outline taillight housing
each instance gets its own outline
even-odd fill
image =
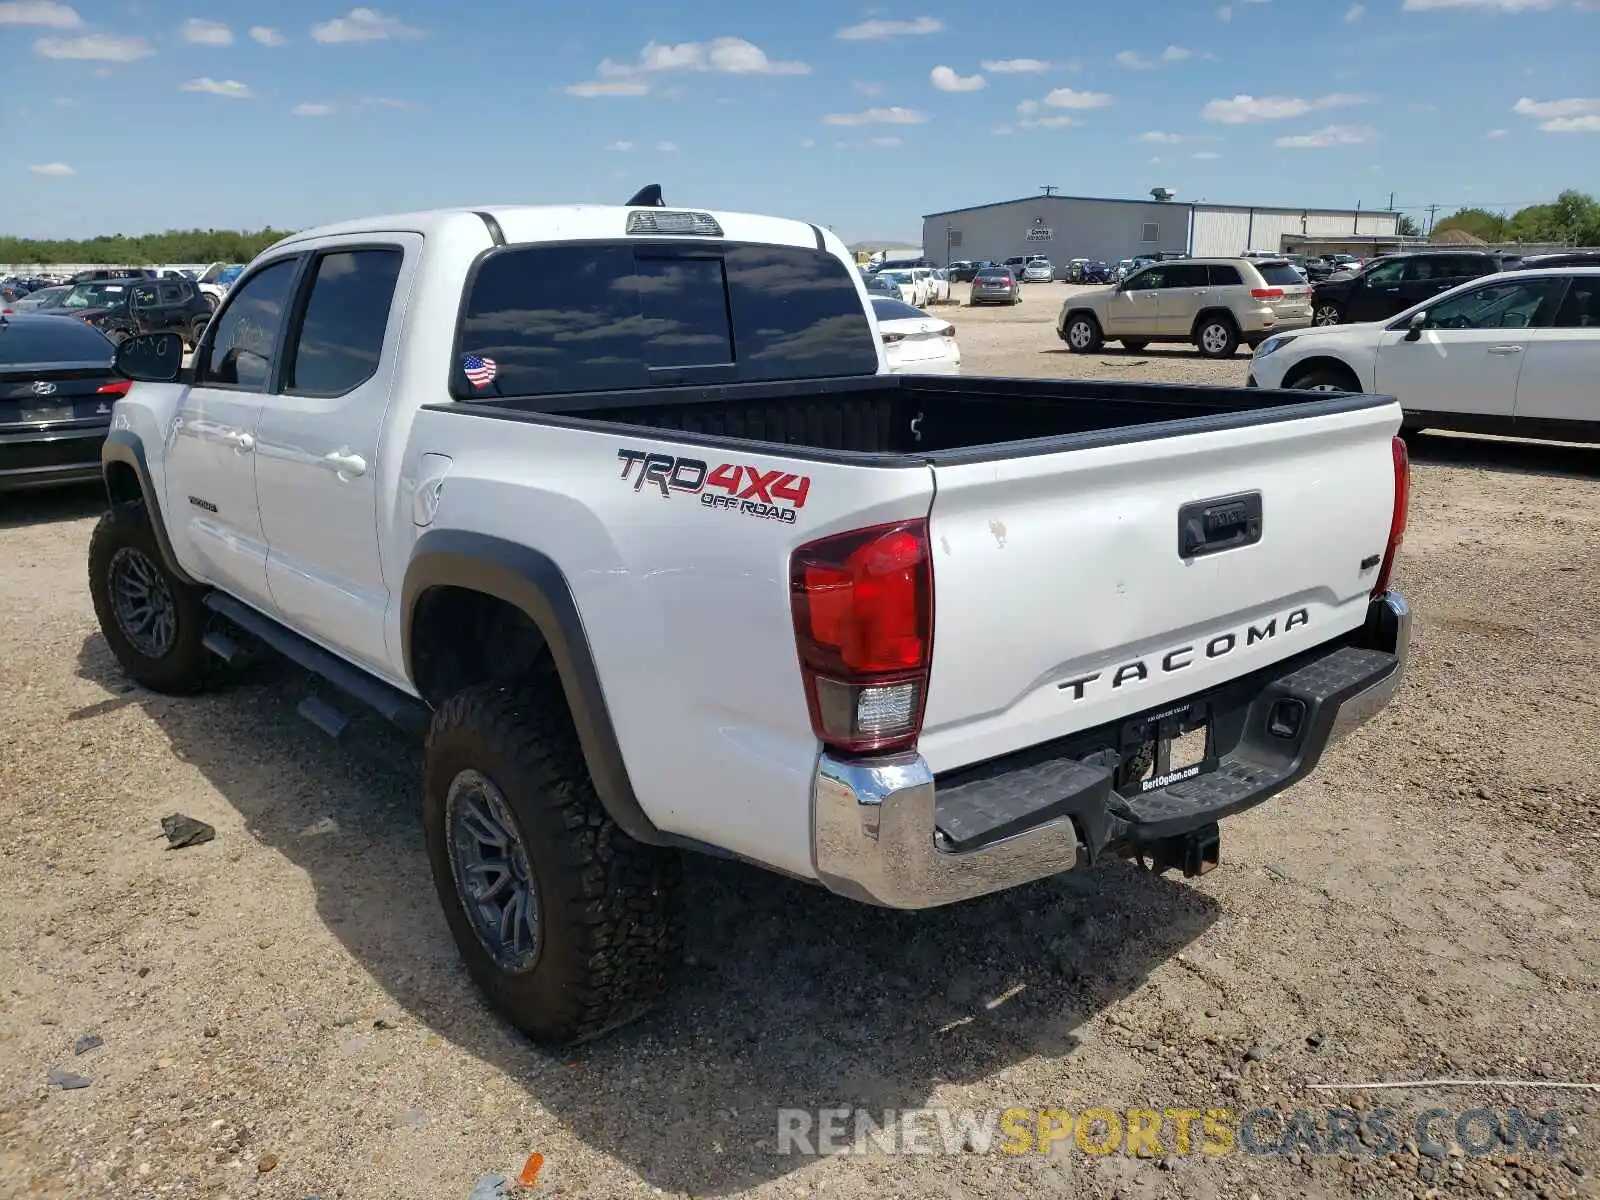
[[[902,333],[892,332],[882,332],[881,339],[884,344],[893,344],[905,340],[906,335]]]
[[[126,396],[131,386],[131,381],[123,379],[110,382],[96,388],[95,394],[100,395]]]
[[[932,564],[926,520],[920,519],[865,528],[822,538],[795,549],[790,561],[791,608],[807,702],[814,733],[828,748],[854,755],[902,750],[914,746],[921,731],[931,659],[933,620]]]
[[[1408,520],[1410,484],[1409,456],[1406,444],[1400,436],[1392,438],[1392,451],[1394,474],[1394,500],[1389,537],[1378,575],[1371,593],[1374,597],[1383,595],[1388,589],[1395,560],[1402,543]]]
[[[1250,294],[1252,298],[1261,300],[1280,299],[1283,297],[1284,293],[1281,288],[1260,288],[1251,290]]]

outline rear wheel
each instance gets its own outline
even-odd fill
[[[202,297],[213,314],[219,306],[219,299],[214,295],[202,292]]]
[[[1239,344],[1238,331],[1230,318],[1217,316],[1204,318],[1197,327],[1194,341],[1201,354],[1209,358],[1224,358],[1234,354]]]
[[[1139,353],[1144,351],[1147,347],[1149,343],[1144,340],[1123,338],[1120,342],[1125,350],[1132,353]]]
[[[1097,320],[1092,315],[1079,313],[1070,317],[1066,329],[1066,341],[1070,350],[1075,353],[1091,353],[1099,351],[1103,345],[1103,335]]]
[[[644,1013],[671,984],[681,945],[680,862],[676,852],[642,845],[625,835],[607,815],[593,787],[559,679],[548,663],[537,678],[515,685],[486,684],[466,689],[440,705],[431,723],[424,758],[423,824],[434,881],[458,950],[477,985],[508,1020],[540,1042],[570,1043],[595,1037]]]
[[[189,331],[189,343],[191,347],[197,349],[209,323],[209,317],[196,317],[191,323]]]

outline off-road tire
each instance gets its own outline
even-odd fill
[[[472,978],[497,1010],[537,1042],[568,1045],[595,1038],[642,1015],[671,987],[682,952],[681,861],[677,851],[643,845],[624,834],[606,813],[594,789],[558,676],[548,664],[537,678],[516,685],[486,684],[465,689],[443,702],[432,719],[424,753],[423,824],[433,878],[455,942]],[[456,881],[450,852],[447,800],[452,783],[462,771],[478,771],[500,791],[528,858],[539,912],[539,955],[524,972],[501,967],[477,934]]]
[[[91,536],[88,557],[89,590],[102,633],[123,671],[138,684],[157,692],[182,695],[202,691],[223,681],[227,673],[225,663],[201,644],[213,617],[202,601],[207,589],[178,580],[165,565],[143,501],[117,503],[101,517]],[[150,656],[132,642],[118,619],[111,579],[113,559],[124,549],[133,550],[155,570],[172,601],[176,630],[169,648],[158,656]]]

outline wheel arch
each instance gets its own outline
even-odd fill
[[[191,585],[197,582],[183,570],[177,559],[166,530],[161,506],[150,476],[147,456],[142,439],[133,431],[126,429],[111,429],[101,450],[102,477],[106,488],[108,501],[112,506],[136,500],[143,500],[164,565],[178,580]]]
[[[1212,306],[1203,309],[1197,314],[1191,326],[1190,335],[1191,340],[1198,337],[1200,330],[1208,320],[1219,317],[1225,319],[1233,328],[1236,334],[1240,333],[1241,328],[1238,319],[1230,309],[1224,306]]]
[[[1319,370],[1324,370],[1340,376],[1348,383],[1350,392],[1359,393],[1367,391],[1354,368],[1341,359],[1328,354],[1319,354],[1296,363],[1285,375],[1282,382],[1283,388],[1293,388],[1299,380]]]
[[[425,641],[436,635],[432,627],[452,628],[440,613],[450,614],[452,605],[477,605],[478,615],[514,613],[537,635],[540,651],[548,651],[555,667],[595,789],[608,814],[634,841],[661,845],[668,840],[644,812],[632,787],[580,613],[564,574],[553,560],[537,550],[489,535],[457,530],[432,530],[420,537],[407,568],[401,594],[401,649],[407,677],[427,701],[436,706],[445,698],[437,692],[453,677],[430,657]],[[528,653],[530,643],[520,642],[512,657]]]

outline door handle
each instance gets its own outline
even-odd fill
[[[1385,289],[1387,294],[1398,294],[1400,290],[1399,286]]]
[[[223,436],[224,440],[241,453],[248,453],[253,451],[255,447],[255,440],[252,434],[243,431],[229,430]]]
[[[1487,348],[1487,353],[1491,355],[1496,355],[1505,356],[1520,353],[1524,347],[1518,345],[1496,345]]]
[[[352,451],[347,446],[325,455],[322,460],[325,466],[342,476],[361,476],[367,471],[367,464],[364,458]]]

